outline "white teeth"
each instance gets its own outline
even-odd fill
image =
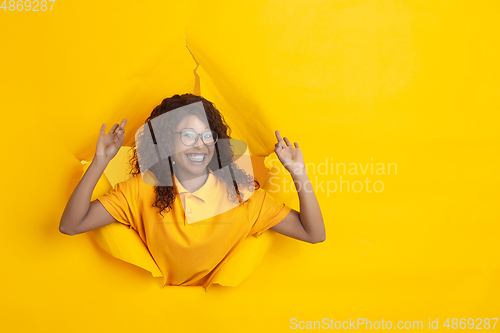
[[[200,162],[204,160],[205,156],[205,154],[190,154],[186,155],[189,159],[195,162]]]

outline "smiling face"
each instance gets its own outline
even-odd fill
[[[172,156],[175,162],[174,171],[179,179],[187,179],[196,177],[201,175],[206,174],[208,165],[214,154],[214,150],[215,146],[208,146],[203,143],[201,136],[199,136],[197,142],[192,146],[187,146],[182,143],[179,133],[175,133],[174,136],[175,149],[176,153]],[[195,115],[191,115],[182,119],[179,123],[176,129],[176,132],[180,132],[184,130],[192,130],[198,133],[203,133],[210,130],[208,124]]]

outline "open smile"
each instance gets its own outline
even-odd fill
[[[197,164],[202,164],[205,162],[207,155],[208,154],[193,153],[189,153],[191,154],[185,154],[192,163]]]

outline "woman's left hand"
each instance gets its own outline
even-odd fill
[[[305,166],[303,156],[301,151],[297,142],[295,142],[295,149],[290,142],[286,136],[282,139],[278,129],[275,133],[278,141],[275,145],[275,152],[283,166],[290,172],[292,176],[305,174]]]

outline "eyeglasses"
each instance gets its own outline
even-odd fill
[[[192,130],[184,130],[179,132],[175,132],[173,133],[180,134],[180,138],[182,143],[187,146],[192,146],[198,141],[198,137],[201,136],[202,140],[203,143],[208,146],[212,146],[213,145],[217,142],[218,136],[217,132],[213,131],[207,131],[203,133],[198,133]]]

